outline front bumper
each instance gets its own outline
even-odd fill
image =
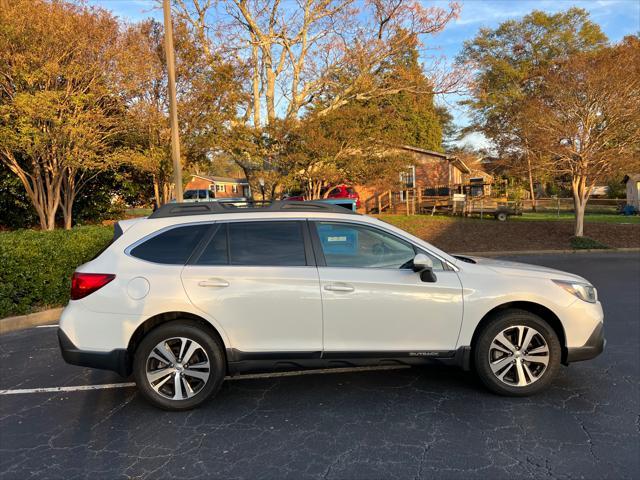
[[[80,366],[114,371],[124,377],[131,375],[131,363],[127,349],[115,349],[109,352],[97,352],[78,349],[62,330],[58,328],[58,338],[63,359],[70,364]]]
[[[603,323],[599,323],[595,328],[584,345],[580,347],[572,347],[567,349],[566,363],[588,360],[596,357],[602,353],[606,345],[606,340],[604,337],[604,328]]]

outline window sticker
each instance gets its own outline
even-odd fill
[[[356,255],[358,250],[358,231],[354,229],[337,227],[330,225],[324,225],[320,224],[317,229],[321,242],[324,253],[330,255]]]

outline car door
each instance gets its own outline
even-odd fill
[[[242,358],[265,358],[264,354],[277,354],[302,352],[312,356],[316,352],[318,357],[322,348],[322,316],[318,273],[314,263],[305,221],[256,220],[218,223],[218,227],[208,243],[182,271],[183,284],[192,303],[221,324],[230,340],[232,348],[246,355]]]
[[[457,274],[434,256],[424,252],[432,258],[437,279],[433,282],[422,281],[420,275],[412,270],[412,260],[418,249],[408,242],[385,230],[372,226],[347,222],[315,221],[311,229],[318,260],[323,309],[324,339],[324,356],[358,352],[368,356],[379,354],[385,356],[390,352],[399,352],[399,356],[410,355],[429,355],[433,352],[448,352],[455,349],[462,319],[462,288]]]

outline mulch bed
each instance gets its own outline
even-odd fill
[[[470,218],[459,218],[445,217],[380,215],[380,219],[397,226],[429,242],[445,251],[454,252],[506,251],[571,249],[570,239],[573,234],[573,222],[500,222],[493,220],[482,220]],[[640,248],[640,225],[624,225],[600,223],[587,223],[584,230],[585,235],[613,248]]]

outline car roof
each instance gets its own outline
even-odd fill
[[[217,201],[213,202],[201,202],[193,203],[189,202],[177,203],[168,203],[164,205],[149,216],[150,219],[158,218],[181,217],[200,215],[241,214],[267,213],[284,212],[294,212],[298,213],[313,212],[334,213],[354,215],[360,215],[355,212],[339,205],[327,202],[315,202],[311,201],[301,202],[284,201],[264,202],[232,202]]]

